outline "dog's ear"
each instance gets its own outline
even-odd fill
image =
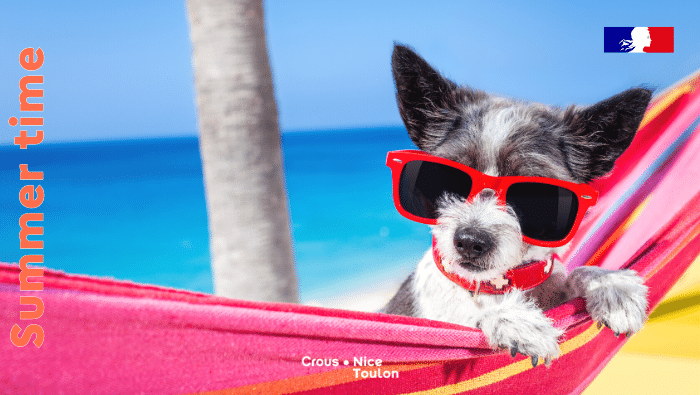
[[[616,160],[630,145],[642,120],[652,95],[650,90],[642,88],[633,88],[588,107],[576,110],[572,109],[568,110],[565,116],[569,132],[563,136],[562,144],[567,155],[572,172],[580,181],[587,182],[607,174],[613,167]]]
[[[460,88],[453,82],[443,77],[422,58],[410,48],[399,44],[395,44],[392,57],[392,67],[395,84],[398,105],[401,117],[413,142],[421,149],[425,151],[429,151],[441,143],[450,129],[443,126],[458,124],[461,119],[458,106],[474,101],[486,96],[482,92],[474,91],[467,88]]]

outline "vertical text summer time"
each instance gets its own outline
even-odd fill
[[[19,263],[20,268],[19,279],[20,291],[43,291],[43,268],[31,267],[27,264],[43,264],[43,213],[38,211],[44,200],[44,191],[39,182],[43,180],[43,172],[36,169],[29,163],[19,163],[19,178],[27,183],[19,190],[19,202],[28,211],[19,218],[19,235],[20,249],[27,254],[22,256]],[[26,150],[42,142],[44,137],[43,128],[43,75],[32,74],[22,77],[19,82],[20,93],[19,97],[20,109],[19,119],[13,115],[7,122],[13,127],[20,126],[19,135],[14,138],[14,144],[22,150]],[[44,342],[44,332],[42,326],[33,323],[26,326],[15,323],[10,332],[10,340],[17,347],[27,346],[35,334],[33,343],[38,349]],[[40,48],[26,48],[20,52],[19,62],[25,71],[36,72],[43,66],[44,54]],[[19,317],[21,321],[38,319],[44,314],[44,304],[40,296],[20,296],[20,306],[33,306],[34,310],[20,311]]]

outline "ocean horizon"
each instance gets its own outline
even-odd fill
[[[1,145],[0,183],[3,187],[0,196],[0,262],[16,262],[27,252],[18,248],[19,217],[26,212],[44,212],[44,266],[72,273],[114,278],[209,293],[213,292],[210,263],[205,196],[197,136],[45,143],[22,150],[12,145]],[[389,281],[397,281],[408,273],[430,243],[429,227],[404,219],[393,207],[390,171],[385,165],[386,153],[391,150],[414,148],[403,127],[368,128],[282,132],[281,137],[295,258],[301,299],[305,302],[323,300]],[[19,163],[28,163],[30,171],[44,171],[44,180],[36,183],[44,189],[45,201],[38,209],[25,209],[18,200],[19,189],[29,182],[19,180]]]

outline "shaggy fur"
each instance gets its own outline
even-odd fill
[[[630,334],[639,330],[645,320],[647,287],[634,271],[613,271],[588,267],[575,269],[568,277],[565,268],[553,259],[554,254],[560,254],[568,247],[547,248],[524,243],[517,215],[512,208],[499,206],[494,190],[486,189],[469,202],[458,196],[444,196],[438,203],[439,218],[432,231],[446,264],[445,270],[468,280],[481,281],[492,279],[525,262],[547,260],[554,265],[552,274],[542,285],[527,291],[515,290],[503,295],[473,294],[450,281],[436,267],[430,250],[382,312],[429,318],[480,328],[494,348],[506,348],[530,356],[534,366],[541,356],[547,364],[559,354],[558,338],[562,334],[542,312],[577,296],[586,298],[587,308],[594,319],[610,327],[614,332]],[[542,176],[580,183],[588,182],[609,172],[617,159],[631,143],[651,97],[649,89],[635,88],[588,107],[555,108],[498,97],[465,86],[461,87],[442,76],[410,48],[396,44],[392,59],[392,65],[400,113],[411,139],[423,151],[458,162],[492,176]],[[458,235],[465,232],[487,241],[484,254],[471,255],[458,247]]]

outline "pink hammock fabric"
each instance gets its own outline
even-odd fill
[[[585,302],[580,298],[546,312],[566,333],[560,345],[563,354],[548,367],[532,368],[529,359],[491,350],[481,331],[451,324],[421,319],[284,304],[241,301],[177,290],[44,270],[44,291],[19,291],[19,267],[15,264],[0,264],[0,321],[6,337],[0,344],[0,394],[118,394],[127,393],[166,394],[416,394],[529,393],[580,394],[626,340],[614,336],[608,328],[598,329],[585,311]],[[596,183],[602,198],[588,215],[566,259],[569,268],[591,263],[609,268],[634,268],[647,280],[651,310],[700,253],[700,155],[700,133],[694,133],[700,105],[697,74],[655,99],[630,150],[619,160],[613,175]],[[45,334],[43,346],[14,347],[8,336],[14,323],[25,329],[30,324],[40,324]],[[46,306],[43,316],[36,320],[20,320],[20,296],[39,296]],[[383,360],[379,371],[399,376],[375,378],[377,367],[352,366],[361,357]],[[308,359],[338,360],[337,366],[305,366]]]

